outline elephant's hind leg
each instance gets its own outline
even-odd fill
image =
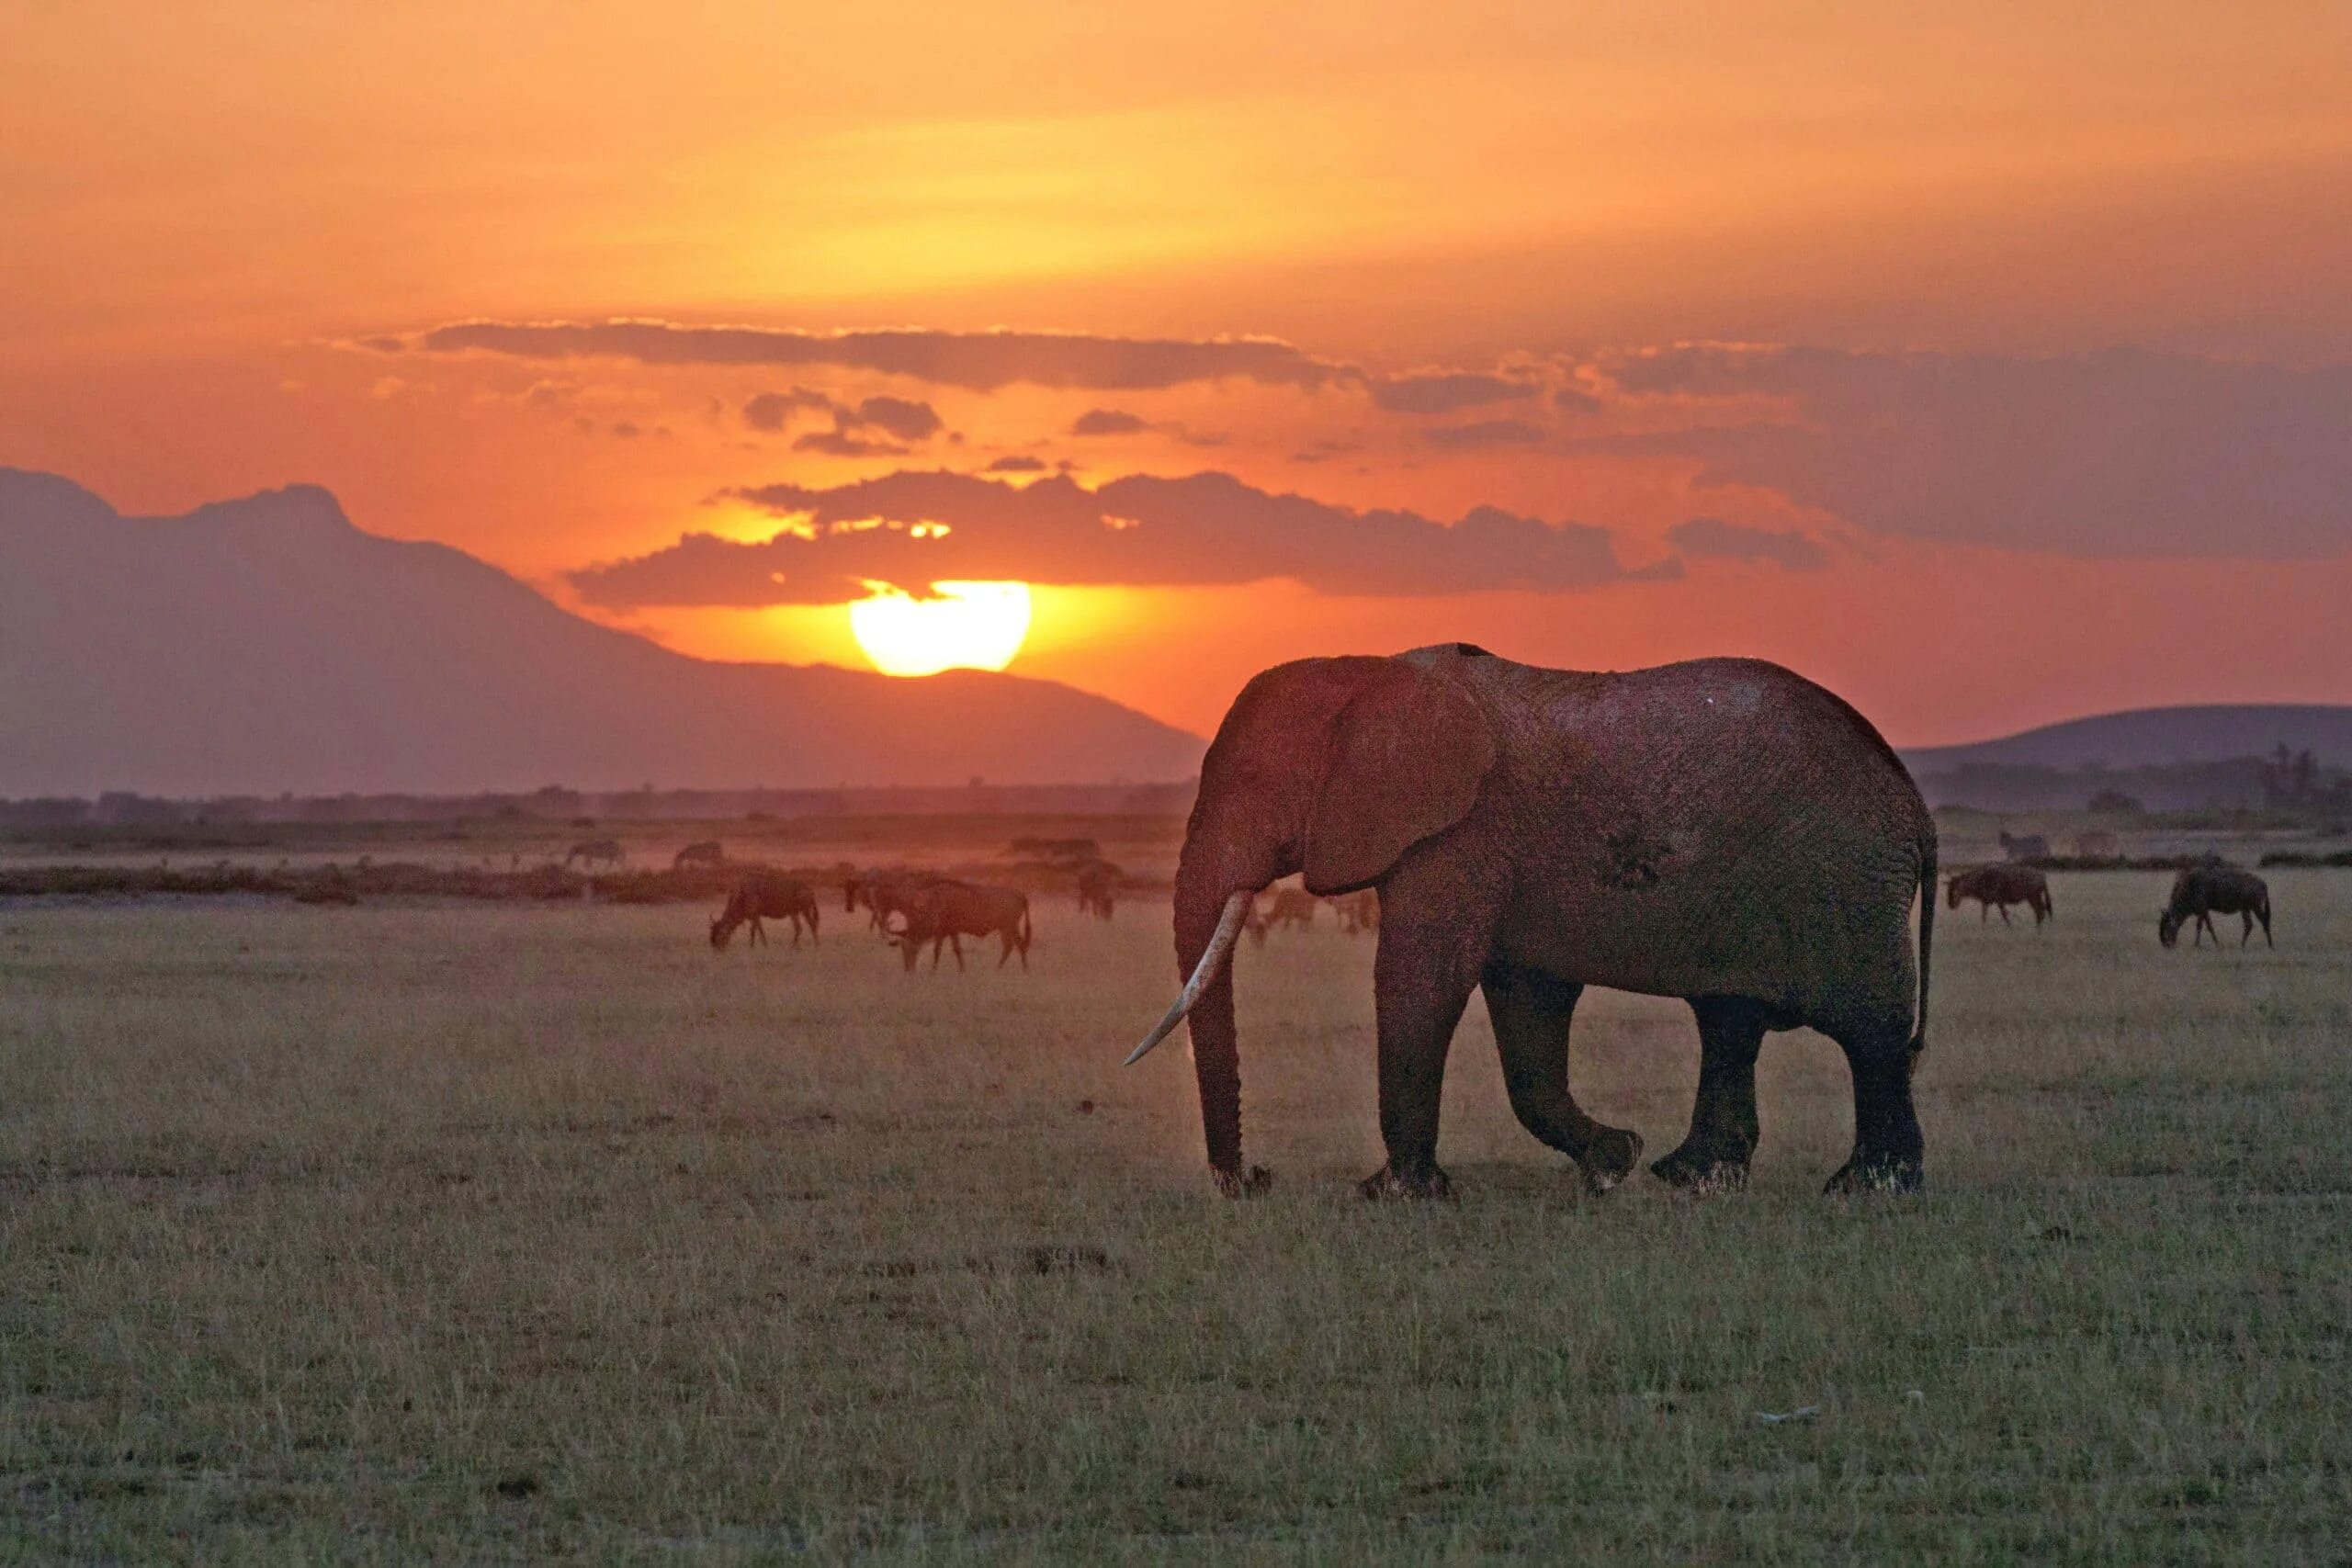
[[[1912,1192],[1922,1186],[1924,1145],[1913,1101],[1909,1019],[1905,1018],[1876,1025],[1856,1026],[1833,1033],[1847,1056],[1852,1077],[1855,1106],[1855,1145],[1848,1162],[1827,1183],[1826,1192],[1841,1195],[1875,1191]]]
[[[1512,1109],[1524,1126],[1542,1142],[1568,1155],[1581,1168],[1588,1188],[1597,1193],[1608,1191],[1629,1175],[1641,1151],[1637,1134],[1596,1122],[1574,1102],[1567,1080],[1571,1019],[1583,987],[1540,972],[1504,964],[1488,964],[1481,982],[1494,1030]]]
[[[1653,1173],[1672,1185],[1698,1193],[1745,1190],[1759,1133],[1754,1071],[1767,1026],[1766,1010],[1757,1003],[1739,998],[1708,997],[1690,999],[1702,1043],[1701,1071],[1690,1132],[1682,1145],[1652,1165]]]

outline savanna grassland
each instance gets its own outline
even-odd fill
[[[0,1555],[29,1559],[624,1559],[1483,1560],[2341,1560],[2352,1476],[2352,874],[2274,871],[2278,951],[2158,949],[2159,874],[2056,874],[2057,924],[2041,932],[1943,914],[1920,1108],[1930,1147],[1926,1195],[1846,1203],[1817,1195],[1849,1140],[1843,1060],[1816,1036],[1775,1036],[1762,1062],[1763,1144],[1752,1192],[1693,1203],[1643,1176],[1601,1200],[1511,1121],[1478,1003],[1456,1040],[1442,1154],[1464,1196],[1450,1206],[1369,1206],[1351,1188],[1377,1164],[1367,939],[1283,933],[1239,954],[1248,1142],[1278,1185],[1254,1203],[1211,1196],[1183,1051],[1116,1066],[1173,990],[1165,902],[1128,901],[1107,927],[1043,900],[1033,968],[914,975],[831,903],[822,950],[709,951],[695,907],[27,901],[0,913]],[[1597,993],[1578,1019],[1574,1083],[1589,1107],[1665,1151],[1688,1120],[1698,1050],[1679,1005]]]

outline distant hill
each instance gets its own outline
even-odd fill
[[[1906,750],[1902,754],[1915,774],[1948,773],[1968,767],[2140,768],[2270,756],[2281,743],[2293,751],[2312,750],[2321,766],[2352,766],[2352,705],[2215,705],[2137,709],[2074,719],[1976,743]]]
[[[360,532],[324,489],[301,485],[204,507],[181,518],[124,518],[97,496],[57,476],[0,468],[0,795],[85,795],[114,789],[181,796],[284,792],[525,790],[555,783],[576,788],[802,786],[1176,780],[1196,772],[1204,741],[1108,700],[1056,683],[968,671],[909,681],[844,669],[695,660],[572,615],[488,564],[442,545],[397,541]]]

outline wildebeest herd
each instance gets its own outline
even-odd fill
[[[920,868],[892,867],[852,871],[842,881],[845,912],[868,911],[868,928],[899,950],[910,974],[926,945],[935,971],[947,953],[965,969],[962,938],[999,939],[1001,969],[1017,955],[1024,971],[1035,933],[1027,895],[1018,889],[969,882]],[[2218,863],[2180,870],[2159,916],[2158,939],[2170,949],[2183,926],[2192,927],[2192,946],[2210,935],[2221,945],[2211,915],[2241,915],[2243,946],[2257,923],[2273,947],[2268,888],[2259,874]],[[820,894],[808,882],[755,865],[745,870],[707,930],[711,947],[724,951],[737,931],[747,929],[752,945],[765,944],[764,920],[788,921],[795,950],[806,933],[812,943],[820,942]],[[1340,931],[1351,935],[1379,930],[1381,903],[1374,888],[1320,897],[1299,887],[1276,885],[1251,899],[1241,926],[1259,946],[1277,929],[1312,930],[1318,910],[1329,908]],[[2011,925],[2010,908],[2020,905],[2032,914],[2037,930],[2056,915],[2047,876],[2036,868],[2009,860],[1955,870],[1945,880],[1945,904],[1956,911],[1965,900],[1980,903],[1980,924],[1996,913]],[[1071,877],[1080,913],[1110,921],[1125,875],[1118,866],[1102,858],[1091,840],[1023,840],[1016,849],[1076,847],[1084,858],[1061,863]],[[675,864],[725,864],[720,844],[702,840],[680,850]],[[2001,835],[2005,850],[2041,842]]]
[[[2192,946],[2201,945],[2202,937],[2211,935],[2217,947],[2222,943],[2211,916],[2237,914],[2243,918],[2241,945],[2246,945],[2257,922],[2272,947],[2270,900],[2267,883],[2256,874],[2216,861],[2178,870],[2158,920],[2158,936],[2163,946],[2172,948],[2183,925],[2193,925]],[[2055,915],[2047,878],[2039,869],[2012,863],[1995,863],[1952,873],[1946,885],[1947,906],[1956,910],[1965,899],[1980,903],[1980,924],[1997,909],[2006,924],[2011,923],[2009,907],[2021,904],[2032,912],[2037,929]]]
[[[997,937],[1001,943],[1000,968],[1018,954],[1025,970],[1034,931],[1027,895],[1018,889],[976,884],[922,869],[891,868],[853,871],[842,882],[845,911],[854,914],[863,907],[869,914],[868,927],[900,950],[906,970],[912,972],[919,951],[928,944],[935,970],[944,951],[952,951],[961,970],[966,965],[961,939]],[[737,929],[748,926],[752,943],[763,942],[763,919],[789,920],[796,950],[805,926],[812,943],[821,940],[819,893],[808,882],[756,866],[741,874],[720,913],[709,922],[709,942],[715,950],[724,950]],[[1080,879],[1080,907],[1109,918],[1111,889],[1116,883],[1097,874]]]
[[[867,929],[900,952],[904,968],[911,973],[923,948],[930,948],[933,971],[950,953],[964,969],[963,938],[999,940],[1001,969],[1017,956],[1025,971],[1035,932],[1028,895],[1019,889],[968,881],[929,869],[896,866],[851,870],[841,880],[844,913],[868,912]],[[720,911],[708,921],[708,942],[717,952],[728,949],[737,931],[745,931],[752,946],[766,943],[765,920],[789,922],[792,948],[799,948],[804,931],[812,944],[820,944],[820,893],[811,883],[762,865],[744,867]],[[1318,897],[1295,886],[1265,889],[1254,902],[1248,930],[1261,945],[1274,928],[1313,929],[1317,910],[1329,907],[1340,931],[1352,936],[1379,927],[1379,896],[1371,888],[1339,897]],[[1049,852],[1061,857],[1043,863],[1069,875],[1080,914],[1111,921],[1126,875],[1088,840],[1016,840],[1016,852]],[[723,849],[717,841],[701,841],[680,850],[674,864],[726,865]]]

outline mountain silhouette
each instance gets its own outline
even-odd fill
[[[2068,770],[2097,766],[2117,769],[2209,762],[2272,755],[2282,743],[2293,751],[2311,750],[2322,765],[2352,766],[2352,706],[2322,705],[2211,705],[2143,708],[2081,717],[1976,743],[1905,750],[1902,754],[1915,774],[1940,773],[1969,766],[2036,766]]]
[[[1058,683],[974,671],[907,681],[838,668],[699,660],[578,617],[491,565],[443,545],[392,540],[358,530],[327,491],[305,484],[205,506],[178,518],[126,518],[96,495],[58,476],[0,468],[0,795],[87,795],[108,789],[186,796],[280,792],[526,790],[553,783],[581,788],[791,786],[1181,780],[1197,770],[1203,740],[1113,702]]]

